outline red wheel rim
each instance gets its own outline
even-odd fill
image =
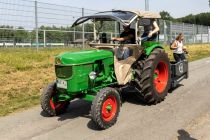
[[[63,106],[64,108],[67,102],[63,101],[65,102],[59,102],[55,103],[53,102],[53,98],[51,98],[50,101],[50,105],[53,110],[59,110],[63,108]]]
[[[115,97],[116,96],[109,96],[104,102],[102,106],[102,117],[105,122],[107,122],[113,119],[116,114],[117,110],[117,101]]]
[[[167,85],[168,81],[168,66],[165,62],[161,61],[160,61],[157,66],[154,72],[154,80],[153,80],[156,91],[160,94],[162,94],[162,93],[165,89]]]

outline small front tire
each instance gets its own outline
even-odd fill
[[[114,88],[110,88],[108,87],[103,89],[98,92],[96,97],[93,102],[91,108],[91,115],[92,119],[96,124],[99,128],[104,129],[106,129],[110,127],[116,123],[120,110],[120,108],[121,102],[119,93]]]
[[[64,113],[68,107],[68,105],[71,103],[68,101],[56,102],[56,83],[54,82],[52,83],[50,83],[44,90],[41,96],[41,106],[44,112],[45,111],[48,115],[53,116],[59,115]]]

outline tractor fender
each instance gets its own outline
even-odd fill
[[[145,42],[143,45],[143,46],[145,49],[144,50],[147,56],[151,54],[152,51],[156,48],[162,48],[163,50],[163,47],[160,43],[156,42]]]

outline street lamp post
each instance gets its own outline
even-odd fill
[[[149,11],[149,0],[145,0],[145,11]]]

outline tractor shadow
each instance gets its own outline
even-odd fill
[[[58,121],[63,121],[69,119],[74,119],[78,117],[80,117],[91,118],[89,113],[91,106],[91,102],[86,101],[78,99],[79,100],[74,100],[70,102],[70,104],[65,113],[57,116],[58,117]],[[43,111],[41,111],[40,115],[44,117],[51,117],[48,114]]]
[[[87,127],[92,130],[99,131],[101,131],[101,129],[97,127],[93,121],[91,119],[90,112],[91,108],[91,104],[93,103],[86,101],[85,101],[81,99],[79,99],[71,101],[69,106],[65,113],[61,115],[56,116],[58,117],[58,121],[63,121],[71,119],[74,119],[80,117],[88,118],[89,120],[87,124]],[[40,115],[44,117],[51,117],[48,114],[43,111],[41,111]]]
[[[176,87],[172,88],[169,89],[168,93],[173,93],[173,91],[174,91],[180,87],[185,86],[182,84],[178,84]]]
[[[69,106],[65,113],[57,116],[59,118],[56,120],[61,121],[63,121],[71,119],[74,119],[80,117],[88,118],[89,120],[87,124],[87,127],[92,130],[97,131],[101,131],[101,130],[91,119],[90,111],[91,109],[91,102],[85,101],[81,99],[79,99],[71,101]],[[132,90],[128,88],[124,90],[123,91],[121,94],[122,100],[122,104],[127,102],[133,104],[141,105],[146,106],[146,104],[141,99],[137,98],[136,93]],[[40,114],[41,116],[46,117],[51,117],[48,114],[43,111],[41,111]]]
[[[126,87],[126,88],[122,90],[121,95],[122,103],[128,102],[129,103],[139,105],[140,105],[144,106],[149,105],[145,103],[142,96],[142,99],[141,97],[137,97],[138,91],[134,89],[131,87]]]

